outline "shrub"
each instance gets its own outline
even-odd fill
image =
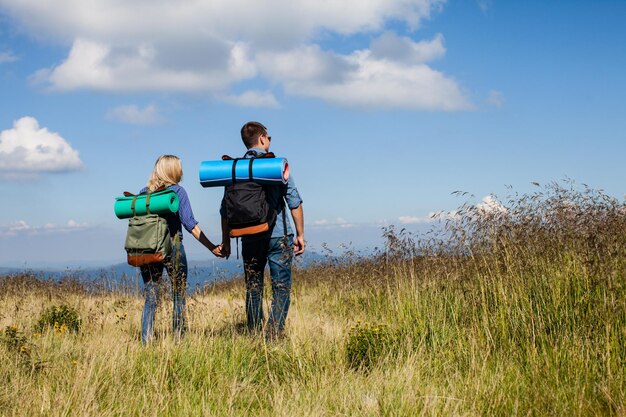
[[[389,352],[392,342],[389,329],[384,325],[379,325],[357,322],[357,324],[350,329],[346,344],[346,352],[348,365],[353,369],[362,370],[370,370],[378,361],[382,356]]]
[[[9,351],[13,352],[17,352],[24,351],[23,347],[28,345],[28,341],[26,337],[18,331],[17,327],[13,326],[5,326],[4,332],[0,338],[3,344]]]
[[[36,325],[37,331],[42,332],[48,328],[53,328],[58,332],[62,333],[66,331],[79,332],[82,324],[82,321],[77,312],[73,307],[66,305],[59,306],[53,306],[47,309],[43,312]]]
[[[39,371],[43,369],[44,363],[37,359],[37,355],[35,351],[36,346],[29,342],[28,338],[18,330],[17,326],[6,326],[3,333],[0,336],[0,344],[3,345],[10,354],[17,359],[17,363],[24,369],[32,371]]]

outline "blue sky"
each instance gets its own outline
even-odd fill
[[[478,203],[488,195],[505,196],[507,184],[520,192],[532,191],[531,181],[544,183],[569,177],[623,200],[625,191],[626,116],[626,26],[626,1],[492,1],[390,0],[318,2],[276,0],[265,2],[166,2],[0,0],[0,189],[4,198],[0,219],[0,266],[123,262],[124,222],[113,217],[113,199],[124,190],[137,191],[146,181],[156,157],[167,152],[182,157],[184,180],[197,220],[213,241],[218,239],[220,189],[203,189],[197,180],[200,161],[243,153],[238,131],[244,122],[255,119],[269,126],[274,153],[287,157],[304,201],[307,242],[316,251],[326,241],[331,248],[346,242],[357,248],[380,246],[383,225],[425,229],[430,212],[452,210],[465,201],[450,194],[457,190],[469,191]],[[188,234],[186,248],[191,259],[205,259],[210,255]]]

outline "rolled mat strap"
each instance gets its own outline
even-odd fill
[[[131,207],[132,215],[133,217],[136,216],[136,212],[135,208],[136,206],[137,196],[135,195],[132,200]]]
[[[151,193],[149,190],[147,193],[145,204],[146,210],[146,214],[151,214],[150,211],[150,205]]]
[[[232,165],[232,184],[235,184],[236,182],[236,168],[238,160],[239,159],[234,159]]]

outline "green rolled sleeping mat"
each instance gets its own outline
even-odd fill
[[[145,194],[134,195],[127,192],[121,197],[117,197],[114,206],[115,215],[120,219],[130,218],[136,215],[143,215],[147,214],[147,202],[148,204],[150,213],[155,214],[164,215],[177,212],[179,208],[179,199],[177,193],[173,190],[166,189],[166,190]],[[133,213],[133,201],[134,203],[134,209],[135,213]]]

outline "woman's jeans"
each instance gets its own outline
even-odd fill
[[[142,317],[142,331],[141,338],[143,344],[147,344],[153,338],[153,330],[154,320],[162,286],[162,277],[164,268],[166,269],[171,281],[173,300],[173,328],[175,337],[180,338],[183,334],[185,330],[185,321],[184,317],[185,303],[185,294],[188,269],[186,256],[184,248],[182,244],[174,246],[171,258],[161,263],[147,265],[140,268],[142,277],[144,282],[145,302]]]
[[[290,304],[290,294],[292,283],[291,267],[293,258],[293,235],[287,237],[269,238],[269,237],[242,242],[242,254],[244,265],[246,288],[246,306],[247,326],[250,331],[257,331],[261,330],[264,318],[262,305],[263,297],[263,272],[267,263],[269,262],[272,290],[272,298],[271,309],[267,325],[268,330],[277,334],[282,333]]]

